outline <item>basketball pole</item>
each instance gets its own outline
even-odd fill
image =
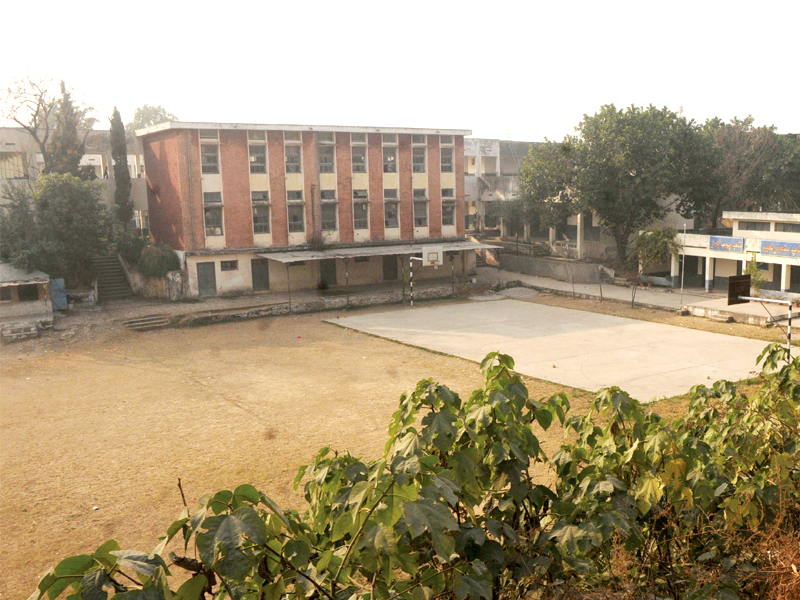
[[[410,276],[409,280],[410,294],[410,306],[413,307],[414,303],[414,261],[418,261],[423,262],[423,259],[418,257],[411,256],[409,257],[410,269]]]

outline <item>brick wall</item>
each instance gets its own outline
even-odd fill
[[[412,188],[412,181],[411,134],[400,134],[398,137],[398,167],[399,189],[398,195],[400,199],[399,209],[400,229],[400,237],[404,240],[409,240],[414,238],[414,234]]]
[[[288,246],[288,219],[286,201],[285,161],[283,133],[279,131],[267,131],[271,211],[271,226],[273,246]]]
[[[454,169],[455,173],[456,187],[455,191],[456,197],[456,232],[459,237],[465,235],[465,169],[464,144],[464,137],[460,135],[456,135],[454,140],[455,144]]]
[[[441,162],[440,153],[439,136],[433,135],[427,135],[427,163],[429,196],[431,201],[429,205],[429,233],[430,237],[440,237],[442,233],[441,226]]]
[[[321,239],[321,223],[320,190],[316,141],[314,132],[304,131],[302,135],[302,166],[304,182],[304,193],[307,241],[317,240]]]
[[[384,239],[384,218],[383,195],[383,175],[382,138],[380,133],[368,133],[368,156],[369,190],[370,205],[369,210],[370,232],[370,240],[375,241]]]
[[[148,207],[152,235],[156,242],[178,250],[184,250],[186,246],[184,235],[184,216],[181,202],[182,196],[182,183],[185,183],[185,172],[182,177],[181,163],[185,161],[184,149],[180,147],[184,137],[183,132],[167,131],[146,138],[143,142],[143,150],[147,166],[146,172]]]
[[[250,195],[249,156],[247,132],[239,130],[220,130],[220,154],[224,207],[223,211],[226,246],[230,248],[249,248],[254,246],[251,200]]]
[[[337,132],[335,137],[336,143],[336,160],[338,212],[339,242],[352,242],[354,238],[351,169],[351,160],[350,137],[348,133]]]

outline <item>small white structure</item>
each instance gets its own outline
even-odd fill
[[[49,286],[50,279],[48,275],[36,270],[27,271],[0,261],[0,327],[4,341],[38,336],[38,329],[53,327],[53,312]]]
[[[682,249],[680,254],[673,256],[670,272],[673,287],[680,285],[681,254],[686,256],[684,279],[685,285],[694,286],[704,285],[707,291],[716,288],[725,290],[729,276],[742,274],[754,257],[763,274],[764,284],[762,289],[783,293],[800,293],[800,213],[756,212],[724,211],[723,223],[731,226],[729,230],[722,231],[717,235],[690,232],[678,234],[676,240]]]

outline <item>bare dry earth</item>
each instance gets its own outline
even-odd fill
[[[180,476],[191,508],[202,494],[250,482],[284,506],[302,508],[302,496],[290,488],[298,467],[311,461],[318,448],[327,445],[367,458],[378,458],[383,450],[387,425],[401,392],[412,389],[418,380],[432,376],[465,396],[482,383],[476,364],[342,329],[322,322],[340,313],[282,317],[192,329],[174,329],[142,334],[125,331],[100,314],[92,323],[79,320],[68,336],[51,334],[45,339],[4,347],[0,356],[0,535],[0,598],[27,598],[42,573],[66,555],[93,551],[101,542],[113,537],[125,548],[151,550],[182,506],[176,483]],[[624,304],[539,295],[531,301],[774,341],[782,339],[779,331],[678,316],[661,311],[628,308]],[[680,416],[686,409],[685,397],[649,405],[666,417]],[[526,379],[532,396],[541,398],[564,388],[548,382]],[[550,451],[561,441],[563,432],[556,427],[537,433]],[[569,389],[576,410],[584,410],[589,395]]]
[[[426,376],[436,378],[464,395],[481,385],[480,371],[473,363],[408,347],[322,323],[335,314],[274,318],[193,329],[166,330],[142,334],[111,328],[69,342],[21,343],[3,349],[0,377],[0,453],[3,467],[0,494],[0,535],[4,547],[0,557],[0,598],[27,598],[43,572],[67,555],[92,551],[102,542],[113,537],[125,548],[151,550],[182,506],[176,483],[181,477],[190,507],[204,494],[250,482],[284,506],[302,507],[302,496],[290,488],[298,467],[311,461],[318,448],[327,445],[367,458],[380,457],[386,437],[386,427],[400,395]],[[531,392],[539,397],[560,389],[549,383],[530,380]],[[548,435],[555,443],[562,434],[552,429]]]

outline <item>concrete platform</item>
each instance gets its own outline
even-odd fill
[[[604,315],[508,299],[498,302],[479,302],[402,310],[337,318],[329,322],[366,333],[480,362],[488,352],[499,350],[514,357],[517,371],[526,375],[594,392],[603,387],[617,385],[639,400],[646,402],[685,393],[695,384],[710,384],[720,379],[738,380],[746,378],[756,371],[756,359],[765,346],[766,342]]]
[[[766,326],[776,322],[785,327],[787,322],[787,307],[774,304],[763,304],[752,301],[748,303],[728,306],[726,298],[722,298],[687,304],[686,309],[694,316],[710,318],[729,317],[738,322],[762,326]],[[794,331],[800,329],[800,310],[794,308],[792,330]]]

